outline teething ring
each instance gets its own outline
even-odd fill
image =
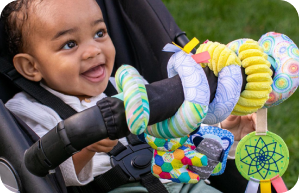
[[[288,98],[294,93],[297,88],[299,84],[299,50],[292,40],[290,38],[283,34],[273,32],[269,32],[261,37],[259,41],[259,45],[263,48],[265,53],[270,57],[268,59],[275,70],[275,74],[273,79],[272,90],[270,94],[269,101],[268,99],[264,106],[267,108],[278,105]]]

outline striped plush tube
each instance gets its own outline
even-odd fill
[[[175,115],[168,119],[153,125],[147,126],[149,118],[149,105],[145,87],[142,78],[139,74],[136,69],[128,65],[121,66],[117,71],[115,76],[118,92],[123,92],[127,123],[129,128],[132,133],[138,135],[144,132],[154,137],[161,138],[177,138],[184,137],[199,127],[200,124],[205,117],[207,112],[210,93],[208,83],[203,70],[191,57],[191,54],[187,54],[182,51],[173,55],[174,59],[169,61],[169,69],[170,67],[172,72],[177,70],[182,80],[185,97],[186,99]],[[170,74],[170,76],[174,76],[175,74]]]
[[[131,132],[136,135],[143,133],[148,124],[149,118],[149,106],[148,99],[144,83],[142,78],[136,69],[131,66],[127,65],[122,65],[117,71],[115,77],[118,92],[123,92],[124,102],[127,121],[128,126]]]

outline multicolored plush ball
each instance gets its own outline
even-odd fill
[[[299,49],[290,38],[283,34],[272,32],[270,32],[265,34],[261,37],[259,41],[259,45],[264,49],[264,51],[268,56],[268,60],[271,64],[275,71],[272,87],[272,91],[265,105],[266,109],[267,108],[278,105],[291,96],[296,90],[299,84]]]

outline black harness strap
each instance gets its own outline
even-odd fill
[[[164,187],[160,180],[151,173],[148,173],[148,174],[141,177],[141,184],[147,189],[149,193],[168,193],[167,189]]]
[[[104,92],[107,96],[112,96],[118,94],[117,90],[115,88],[111,82],[109,81],[108,80],[108,84]]]
[[[118,142],[116,146],[109,152],[108,151],[108,155],[110,155],[111,157],[111,155],[115,156],[122,152],[122,151],[126,150],[126,148],[122,143]]]
[[[131,134],[126,137],[128,141],[128,143],[134,146],[135,145],[143,144],[145,142],[140,141],[138,137],[135,135]]]
[[[84,186],[68,187],[67,188],[67,189],[69,193],[103,193],[108,192],[120,186],[128,183],[129,181],[129,177],[123,172],[122,168],[118,165],[117,165],[107,172],[103,174],[96,177],[95,177],[94,181],[93,181],[88,184]]]
[[[105,193],[110,191],[125,184],[130,183],[131,182],[127,179],[130,178],[124,173],[122,168],[118,165],[117,165],[102,175],[98,176],[90,183],[88,185],[76,187],[67,187],[68,192],[71,193]],[[167,189],[165,188],[158,178],[157,178],[150,173],[147,174],[141,177],[141,184],[147,189],[149,193],[168,193]]]
[[[91,186],[96,187],[96,189],[102,190],[99,192],[107,192],[112,190],[115,189],[115,188],[128,183],[129,181],[129,177],[123,172],[122,168],[118,165],[115,166],[115,167],[102,175],[96,177],[94,181],[90,183]]]

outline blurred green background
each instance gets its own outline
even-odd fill
[[[234,40],[241,38],[249,38],[257,40],[264,34],[271,31],[274,31],[285,34],[291,38],[299,46],[299,18],[296,10],[290,3],[279,0],[183,0],[162,0],[174,18],[179,27],[186,32],[189,39],[196,37],[203,43],[206,39],[226,44]],[[282,137],[288,146],[290,153],[290,161],[289,166],[283,178],[289,190],[294,186],[298,179],[299,171],[299,89],[286,101],[278,106],[268,109],[268,129]]]

